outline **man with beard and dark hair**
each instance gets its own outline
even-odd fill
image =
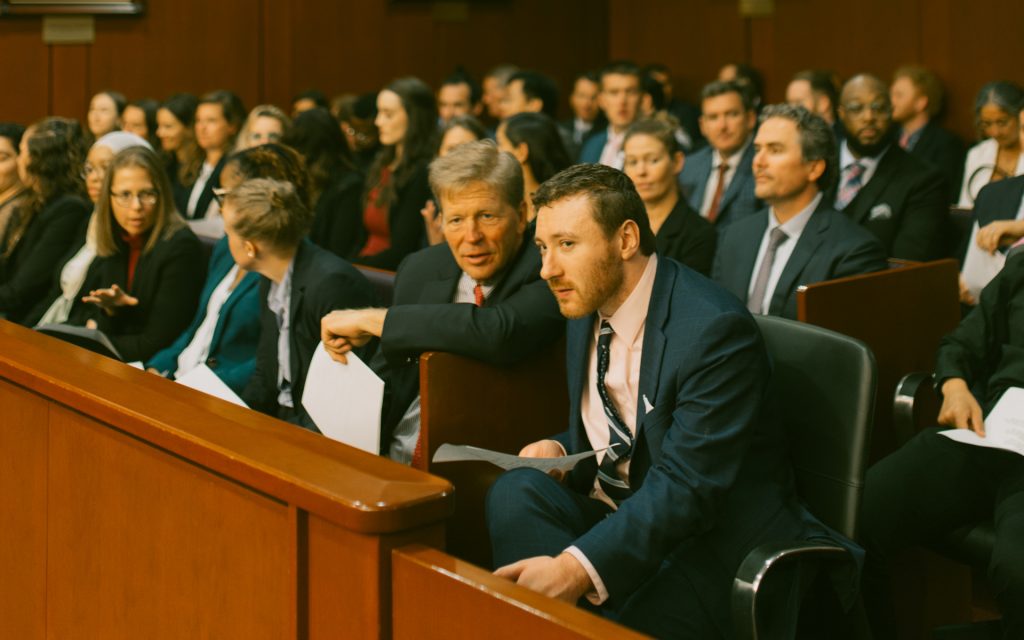
[[[846,135],[840,149],[841,174],[834,196],[835,207],[872,232],[880,239],[889,256],[902,259],[923,261],[942,257],[946,249],[948,186],[941,174],[895,144],[897,131],[892,124],[892,108],[887,86],[875,76],[864,74],[851,78],[843,87],[838,112]]]

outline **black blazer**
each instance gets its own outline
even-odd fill
[[[934,121],[930,120],[923,129],[915,145],[910,149],[910,153],[940,172],[946,180],[948,191],[947,202],[954,203],[958,200],[958,188],[962,181],[965,157],[965,149],[961,140]]]
[[[692,209],[681,194],[676,204],[660,228],[656,236],[656,250],[659,255],[670,257],[690,267],[706,276],[711,273],[715,252],[717,237],[714,226]]]
[[[883,155],[873,175],[843,211],[849,218],[868,229],[878,237],[889,256],[907,260],[925,261],[945,257],[948,240],[948,208],[947,187],[941,174],[893,143]],[[835,202],[835,188],[826,197],[829,203]]]
[[[114,316],[109,316],[97,307],[91,307],[91,316],[127,362],[148,360],[158,351],[171,344],[189,324],[195,312],[205,278],[207,263],[201,243],[188,227],[183,227],[167,238],[158,242],[150,252],[142,254],[139,258],[131,288],[127,288],[128,248],[118,236],[115,240],[122,249],[116,254],[108,257],[98,257],[94,262],[95,283],[99,286],[110,287],[115,283],[140,301],[136,307],[123,307]]]
[[[349,257],[360,248],[361,228],[361,196],[363,181],[363,175],[356,171],[349,171],[335,177],[319,198],[314,207],[314,217],[309,238],[316,244],[340,257]]]
[[[77,196],[63,195],[53,199],[37,214],[3,266],[0,288],[0,314],[6,314],[7,319],[16,322],[22,322],[35,306],[46,297],[52,281],[57,275],[57,271],[63,263],[61,259],[72,246],[79,246],[83,243],[92,205]]]
[[[981,189],[975,201],[973,212],[975,219],[981,228],[992,222],[999,220],[1014,220],[1019,209],[1024,195],[1024,176],[1018,176],[989,183]]]
[[[25,326],[34,327],[58,297],[63,296],[63,291],[60,281],[63,269],[85,244],[85,235],[81,240],[69,248],[61,258],[47,293],[21,321]],[[74,325],[84,325],[87,320],[91,318],[94,310],[93,305],[83,302],[82,299],[89,291],[106,286],[97,279],[97,260],[94,258],[87,268],[86,276],[72,304],[66,323]],[[88,223],[85,228],[87,233]]]
[[[401,265],[396,276],[394,302],[387,315],[378,352],[370,365],[385,380],[387,393],[382,414],[382,451],[386,453],[393,430],[419,392],[418,356],[425,351],[445,351],[500,365],[517,362],[539,351],[559,338],[564,332],[565,322],[547,285],[539,276],[540,258],[531,233],[527,231],[522,246],[482,306],[452,303],[462,273],[446,243],[427,248],[409,256]]]
[[[879,241],[870,233],[835,210],[824,199],[810,218],[782,272],[769,304],[768,314],[796,320],[797,314],[796,292],[799,286],[844,277],[883,270],[887,267],[886,255]],[[715,264],[713,279],[741,300],[746,302],[751,281],[759,265],[755,264],[761,241],[768,224],[769,209],[764,209],[752,217],[740,221],[728,228],[719,242]]]
[[[213,171],[210,177],[204,186],[196,206],[192,219],[200,219],[205,218],[208,209],[214,197],[213,189],[219,187],[220,183],[219,178],[227,159],[230,154],[226,152],[218,162]],[[187,208],[187,204],[196,185],[195,184],[189,189],[180,212],[182,216],[188,218]]]
[[[390,247],[372,256],[353,256],[353,262],[382,269],[395,270],[406,256],[420,249],[425,242],[425,233],[424,222],[420,212],[432,195],[428,180],[428,166],[425,161],[421,166],[412,169],[407,181],[396,191],[395,198],[389,209]],[[358,247],[364,247],[366,238],[366,231],[360,227],[362,234]]]
[[[306,240],[301,243],[294,258],[291,280],[289,347],[292,393],[296,423],[312,430],[317,429],[301,405],[305,379],[312,357],[321,340],[320,323],[323,316],[336,309],[372,306],[375,298],[372,287],[363,275],[349,263]],[[279,410],[278,399],[278,341],[279,331],[276,317],[266,303],[272,281],[261,276],[260,287],[260,331],[255,370],[241,397],[251,408],[276,416]]]

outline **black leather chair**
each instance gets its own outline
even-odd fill
[[[857,520],[866,469],[876,382],[876,369],[873,353],[860,341],[813,325],[760,315],[757,320],[774,366],[769,396],[787,428],[798,493],[811,512],[825,523],[853,540],[857,535]],[[791,544],[764,545],[751,551],[739,568],[733,587],[733,616],[738,638],[841,637],[857,632],[839,614],[825,612],[815,598],[828,589],[818,590],[830,569],[851,570],[855,559],[843,547],[796,541]],[[839,628],[821,629],[821,625],[835,624]]]

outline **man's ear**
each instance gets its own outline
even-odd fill
[[[620,228],[618,233],[620,241],[620,255],[623,261],[629,261],[640,249],[640,232],[639,227],[635,221],[631,220],[626,220]]]

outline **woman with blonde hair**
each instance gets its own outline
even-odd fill
[[[250,111],[239,133],[234,151],[241,151],[264,144],[280,142],[292,126],[292,120],[281,109],[274,105],[267,104],[257,106]]]
[[[95,306],[90,318],[110,339],[125,361],[143,361],[169,344],[187,327],[195,311],[205,276],[206,263],[200,243],[175,208],[168,179],[156,154],[145,147],[131,147],[115,156],[107,172],[96,208],[96,245],[97,257],[95,281],[106,286],[91,291],[82,300]]]

